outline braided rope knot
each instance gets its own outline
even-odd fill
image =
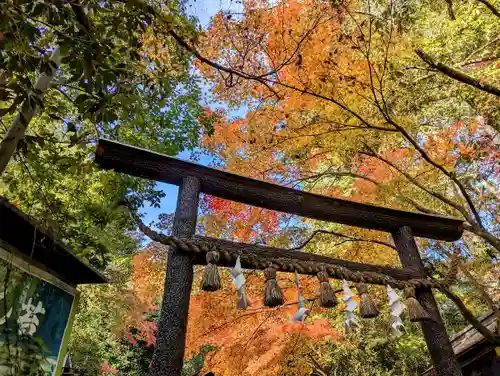
[[[245,264],[250,265],[258,269],[265,269],[269,267],[271,263],[275,273],[277,269],[286,272],[293,272],[315,274],[323,272],[331,278],[349,280],[353,282],[386,285],[399,289],[412,288],[432,288],[441,289],[449,287],[456,279],[458,264],[458,257],[453,257],[449,271],[444,279],[430,279],[426,278],[403,280],[399,280],[383,273],[368,271],[351,270],[344,266],[339,265],[280,257],[263,259],[250,251],[248,253],[244,253],[213,246],[209,246],[195,239],[180,238],[173,236],[168,236],[159,234],[148,228],[140,228],[144,233],[151,238],[178,251],[187,252],[185,253],[205,254],[216,251],[219,255],[221,260],[228,262],[235,262],[238,255]]]

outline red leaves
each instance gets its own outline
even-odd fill
[[[136,339],[139,339],[144,341],[146,347],[153,346],[156,342],[156,338],[155,333],[157,328],[157,324],[153,322],[148,321],[144,321],[139,324],[138,330],[138,334],[135,335]]]
[[[124,338],[125,340],[133,345],[137,345],[138,343],[136,339],[132,333],[129,332],[131,331],[126,331],[124,334]]]
[[[106,361],[105,361],[102,366],[101,372],[99,376],[109,376],[118,374],[118,370],[110,366],[108,362]]]
[[[213,196],[206,195],[204,198],[207,208],[207,209],[226,213],[230,211],[231,209],[231,202],[227,200]]]
[[[380,183],[388,182],[396,176],[389,165],[382,160],[376,157],[363,156],[357,160],[357,167],[359,174]],[[402,160],[406,159],[410,154],[409,148],[399,148],[381,154],[381,157],[397,165]],[[372,189],[375,188],[373,184],[362,180],[364,179],[359,179],[357,183],[368,186]]]
[[[260,234],[262,235],[275,233],[279,229],[280,217],[280,213],[226,200],[208,195],[203,195],[201,207],[202,206],[205,217],[206,231],[213,236],[221,236],[228,237],[236,241],[250,242],[256,240]]]

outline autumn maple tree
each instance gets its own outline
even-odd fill
[[[268,2],[253,0],[244,2],[238,12],[219,11],[200,40],[189,40],[171,27],[164,34],[194,58],[197,69],[212,86],[213,95],[231,108],[244,109],[242,117],[230,117],[230,110],[204,114],[215,121],[213,133],[205,132],[201,145],[217,167],[249,177],[338,198],[399,209],[463,218],[465,235],[454,244],[421,239],[417,240],[430,276],[435,277],[447,271],[449,258],[459,257],[459,273],[454,289],[436,296],[448,329],[453,333],[468,323],[457,315],[456,298],[474,316],[493,310],[498,316],[498,258],[500,246],[499,190],[498,186],[500,149],[498,141],[500,69],[498,57],[498,2],[473,0],[432,2],[424,1],[347,0],[343,1],[295,0]],[[387,324],[390,313],[383,307],[381,318],[366,322],[355,331],[345,332],[341,308],[326,311],[316,307],[317,279],[303,277],[304,293],[313,312],[303,325],[289,322],[297,307],[297,292],[292,275],[279,275],[279,282],[285,291],[286,305],[275,309],[262,308],[263,277],[254,272],[245,274],[251,307],[245,312],[235,309],[236,295],[227,271],[222,271],[223,290],[210,294],[198,291],[200,274],[197,268],[189,315],[187,357],[219,375],[305,375],[309,373],[347,375],[418,374],[426,364],[425,346],[416,326],[406,321],[406,334],[398,340],[391,337]],[[400,266],[390,234],[305,219],[204,195],[197,229],[204,234],[243,242],[264,244],[376,264]],[[154,347],[155,315],[163,286],[164,258],[154,247],[149,247],[131,258],[131,277],[116,333],[133,349]],[[387,302],[386,290],[374,286],[372,292],[378,301]],[[149,53],[154,55],[156,39],[151,36]],[[200,350],[206,344],[213,347],[207,354]]]
[[[205,148],[221,159],[228,170],[265,180],[270,180],[323,194],[393,207],[463,217],[466,230],[487,244],[484,248],[491,258],[499,252],[498,194],[495,179],[498,175],[498,143],[494,127],[498,114],[498,98],[452,80],[438,70],[429,68],[414,51],[415,44],[435,55],[444,44],[454,52],[468,74],[495,86],[499,66],[490,55],[495,42],[492,38],[496,15],[487,9],[472,12],[474,1],[455,7],[453,20],[439,9],[430,8],[412,2],[405,8],[400,3],[316,2],[279,2],[271,7],[259,2],[246,3],[243,17],[222,12],[216,16],[200,49],[198,66],[207,77],[215,81],[214,91],[219,97],[237,104],[247,104],[251,108],[243,119],[224,119],[216,125],[215,136],[205,138]],[[474,31],[487,30],[481,38],[471,37],[465,41],[451,34],[474,21]],[[448,27],[432,35],[425,34],[420,30],[429,30],[438,21]]]
[[[414,2],[349,2],[289,1],[274,3],[246,2],[242,13],[221,12],[213,20],[202,45],[192,49],[199,68],[214,84],[214,94],[236,106],[246,105],[249,109],[243,118],[225,118],[216,123],[214,137],[205,137],[204,146],[229,171],[330,196],[401,209],[459,217],[464,220],[465,238],[453,246],[427,241],[421,241],[422,252],[439,265],[453,254],[460,254],[462,275],[489,308],[499,313],[487,291],[495,294],[497,282],[489,283],[485,290],[477,280],[494,280],[498,272],[492,263],[500,250],[499,195],[497,185],[500,151],[497,137],[499,68],[495,53],[498,18],[493,6],[476,9],[476,0],[453,5],[452,13],[443,1],[442,7]],[[384,264],[398,264],[389,235],[301,219],[303,233],[320,234],[303,248],[311,251]],[[241,227],[241,205],[225,204],[223,213],[215,211],[206,221],[217,221],[227,228]],[[245,217],[245,224],[253,228],[260,221],[268,221],[270,213],[262,211],[259,218]],[[259,240],[273,238],[262,229]],[[484,274],[474,274],[466,270],[480,268]],[[207,201],[215,208],[222,205],[219,201]],[[287,232],[281,216],[280,232]]]

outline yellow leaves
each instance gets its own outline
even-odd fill
[[[166,33],[157,33],[158,28],[149,27],[140,37],[141,45],[140,53],[147,57],[148,67],[144,61],[143,64],[143,72],[149,76],[151,80],[155,80],[156,69],[161,69],[163,73],[174,76],[178,73],[182,73],[184,68],[179,65],[179,54],[177,45],[170,40]],[[155,69],[151,69],[151,65],[155,65]]]

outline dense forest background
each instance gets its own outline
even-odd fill
[[[166,249],[143,238],[124,203],[125,198],[141,216],[166,200],[162,187],[152,182],[97,169],[93,162],[97,138],[109,138],[173,156],[188,150],[194,159],[231,172],[332,197],[401,209],[463,218],[465,236],[455,244],[419,239],[418,244],[432,276],[446,271],[451,258],[459,258],[459,273],[452,291],[476,317],[497,310],[500,293],[498,257],[500,253],[500,2],[496,0],[275,0],[236,0],[223,8],[203,27],[190,9],[195,3],[150,1],[0,0],[0,131],[4,139],[0,147],[0,193],[24,211],[37,218],[88,263],[100,269],[112,283],[101,286],[81,286],[81,301],[69,348],[74,363],[88,375],[146,375],[153,350],[166,260]],[[417,375],[431,364],[419,326],[405,319],[405,334],[397,338],[391,335],[386,290],[374,287],[373,294],[383,307],[382,315],[346,333],[342,306],[328,311],[314,304],[304,326],[289,323],[296,309],[297,293],[293,275],[278,276],[288,303],[274,310],[262,307],[263,276],[253,272],[245,274],[251,307],[246,313],[235,309],[236,294],[227,271],[223,271],[224,289],[213,294],[199,291],[200,274],[198,268],[190,307],[186,375],[212,370],[216,375]],[[381,265],[400,266],[389,234],[289,216],[204,195],[197,232],[238,241],[270,245]],[[469,324],[448,296],[436,294],[450,336]],[[304,295],[313,303],[317,292],[317,279],[303,277]],[[168,234],[173,214],[165,212],[152,225]]]

